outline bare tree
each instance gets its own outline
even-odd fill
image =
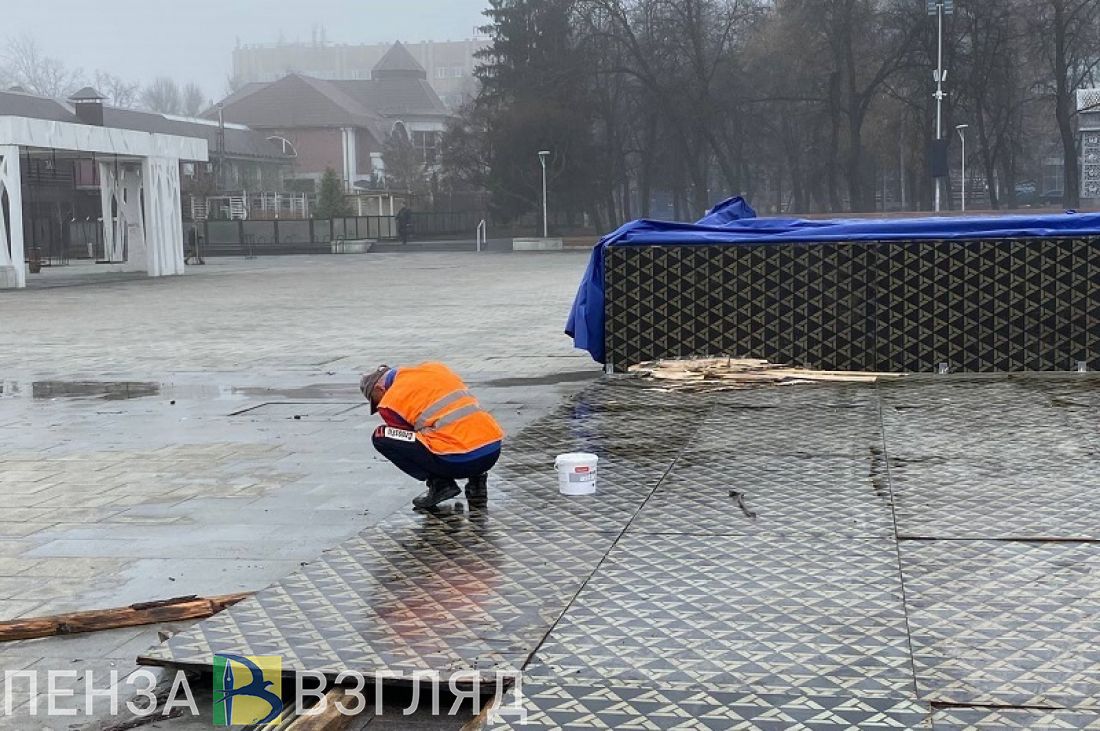
[[[397,124],[384,144],[383,158],[386,174],[387,189],[404,192],[421,192],[425,189],[426,177],[425,166],[404,125]]]
[[[545,131],[528,119],[536,108],[548,134],[571,124],[568,136],[585,179],[561,186],[584,189],[584,200],[572,206],[606,222],[648,213],[651,199],[670,201],[676,218],[697,214],[720,196],[742,193],[774,204],[775,209],[808,211],[875,210],[880,205],[931,206],[933,187],[928,153],[935,131],[931,81],[937,50],[936,26],[919,0],[505,0],[490,0],[495,52],[483,56],[479,101],[448,134],[448,173],[471,184],[479,178],[496,199],[516,197],[515,211],[527,210],[538,185],[507,169],[527,170],[532,149],[559,149],[559,142],[530,146]],[[945,30],[945,64],[952,80],[944,109],[946,135],[953,143],[955,122],[969,123],[970,175],[984,179],[992,207],[1015,206],[1016,181],[1039,178],[1041,160],[1058,146],[1065,160],[1066,205],[1077,206],[1080,184],[1074,93],[1090,83],[1100,59],[1100,0],[959,0]],[[557,33],[540,25],[549,6],[569,22],[569,33]],[[553,118],[555,94],[564,100],[569,119]]]
[[[245,84],[244,80],[238,75],[232,74],[226,77],[224,96],[229,96],[240,90]]]
[[[1091,79],[1100,58],[1096,51],[1100,38],[1100,0],[1035,0],[1029,4],[1031,37],[1036,45],[1037,55],[1046,63],[1049,91],[1054,103],[1056,120],[1062,148],[1064,165],[1064,206],[1075,209],[1080,203],[1079,147],[1074,125],[1076,91]]]
[[[184,88],[182,94],[182,110],[185,115],[193,117],[197,117],[203,110],[206,105],[206,101],[201,88],[196,83],[190,82]]]
[[[85,84],[84,76],[82,70],[68,68],[63,62],[44,53],[33,38],[24,36],[9,39],[0,56],[0,61],[7,70],[8,83],[20,86],[30,93],[57,98],[65,98]]]
[[[148,86],[144,90],[141,97],[142,105],[150,111],[166,114],[180,114],[183,110],[183,101],[180,89],[175,81],[167,77],[158,77]]]
[[[124,109],[132,109],[137,105],[140,89],[138,84],[129,82],[109,73],[97,71],[94,78],[94,86],[106,99],[109,105]]]

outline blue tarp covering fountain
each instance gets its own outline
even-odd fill
[[[811,220],[807,219],[757,217],[755,210],[740,196],[721,202],[696,224],[642,219],[628,223],[601,239],[594,248],[571,310],[565,330],[578,349],[587,350],[596,362],[605,363],[604,338],[604,249],[609,246],[686,245],[726,245],[788,243],[1016,239],[1100,236],[1100,213],[1078,213],[1071,211],[1059,214],[1034,215]]]

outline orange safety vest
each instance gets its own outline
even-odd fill
[[[479,406],[477,399],[470,393],[462,380],[443,363],[431,362],[415,366],[398,368],[393,381],[378,404],[378,408],[392,411],[413,427],[417,437],[432,453],[442,455],[467,453],[502,440],[504,432],[494,418]]]

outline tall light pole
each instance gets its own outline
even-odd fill
[[[936,128],[937,154],[939,154],[939,145],[943,142],[942,119],[942,104],[945,94],[943,87],[946,77],[946,73],[943,67],[943,23],[944,15],[953,13],[953,6],[954,0],[927,0],[928,14],[937,16],[937,69],[934,75],[937,86],[934,97],[936,101]],[[941,180],[938,176],[935,181],[935,212],[941,211]]]
[[[551,153],[548,149],[538,152],[542,170],[543,214],[543,225],[544,239],[548,238],[548,206],[547,183],[547,160]]]
[[[961,174],[961,207],[962,213],[966,211],[966,143],[966,136],[965,132],[969,124],[960,124],[955,127],[961,139],[962,145]]]

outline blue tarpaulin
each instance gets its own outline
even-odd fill
[[[574,341],[575,347],[588,351],[597,362],[605,362],[604,339],[604,282],[603,261],[604,249],[609,246],[681,245],[718,245],[835,242],[877,242],[954,239],[999,239],[1100,236],[1100,214],[1067,212],[1062,214],[970,217],[930,217],[887,219],[849,219],[815,220],[783,218],[759,218],[746,201],[737,196],[720,204],[695,224],[646,220],[633,221],[606,236],[595,246],[572,308],[565,331]]]

